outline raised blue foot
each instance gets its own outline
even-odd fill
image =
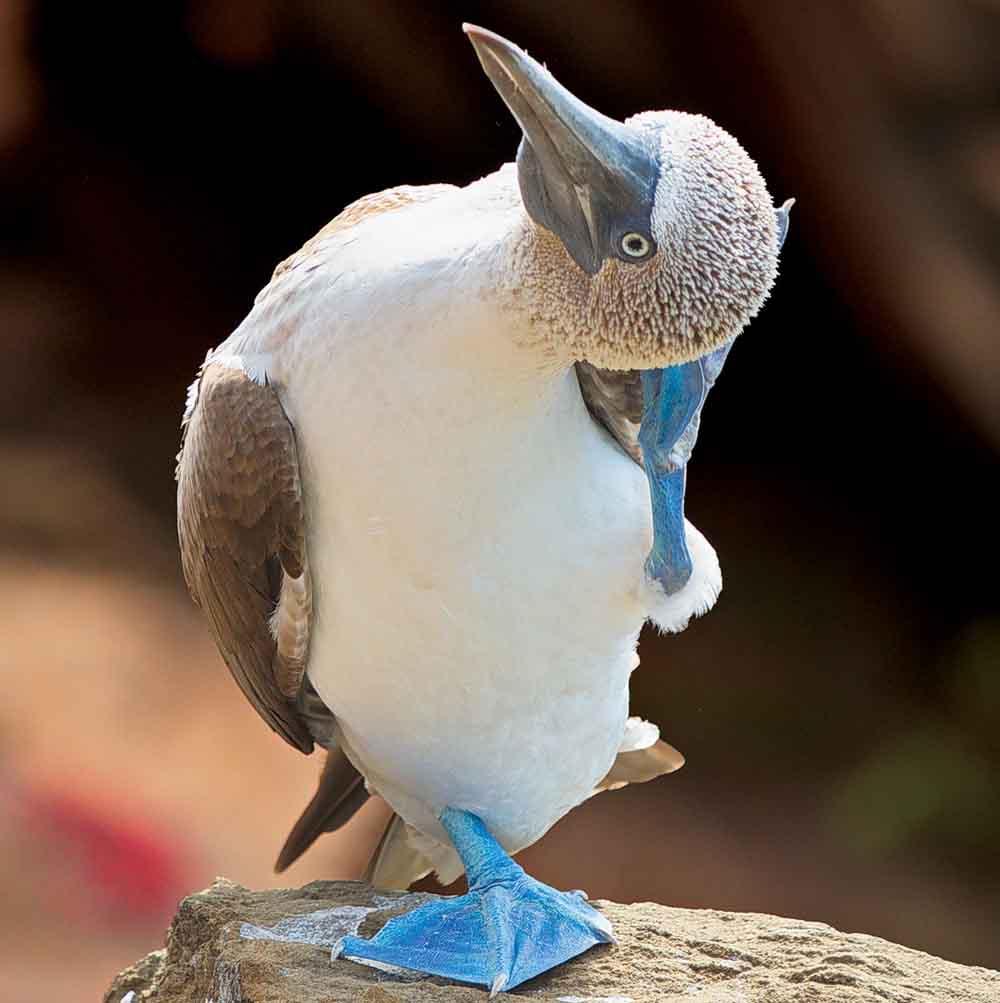
[[[653,545],[646,562],[646,571],[650,579],[660,583],[668,596],[681,590],[691,577],[693,568],[686,541],[684,502],[686,483],[686,466],[698,434],[701,412],[706,397],[721,370],[732,343],[691,362],[641,373],[643,396],[643,415],[638,436],[650,490],[654,534]]]
[[[532,878],[506,854],[477,815],[447,808],[440,818],[466,868],[470,892],[462,896],[440,899],[391,920],[371,941],[348,935],[339,946],[339,957],[381,963],[485,986],[493,993],[511,989],[597,945],[614,941],[609,921],[587,903],[583,892],[560,892]]]

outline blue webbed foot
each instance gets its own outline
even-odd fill
[[[396,966],[486,986],[494,993],[510,989],[570,959],[597,944],[613,941],[610,922],[589,905],[581,892],[560,892],[530,877],[500,848],[477,815],[448,808],[440,818],[465,864],[469,883],[468,894],[437,900],[389,921],[375,937],[367,941],[357,937],[345,937],[338,949],[339,956]]]

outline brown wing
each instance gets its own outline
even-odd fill
[[[641,464],[641,453],[638,441],[638,432],[642,417],[643,398],[639,371],[616,371],[600,369],[582,361],[576,364],[576,373],[584,401],[592,417],[602,425],[632,459]]]
[[[236,682],[264,720],[293,746],[308,754],[316,741],[331,746],[317,792],[287,839],[275,869],[284,871],[323,831],[334,831],[350,819],[369,797],[363,778],[333,744],[333,715],[305,679],[312,611],[312,595],[305,549],[301,490],[294,432],[273,387],[255,381],[242,371],[210,363],[203,370],[191,403],[178,465],[178,525],[184,574],[192,595],[206,614],[216,642]]]
[[[279,629],[292,639],[283,653],[275,639],[271,622],[288,576],[292,621],[308,617],[308,574],[305,551],[301,490],[294,432],[274,389],[239,370],[208,362],[194,390],[178,464],[178,529],[184,575],[193,598],[205,612],[217,645],[236,682],[264,720],[288,742],[307,754],[313,749],[313,738],[293,707],[305,667],[302,632],[307,633],[307,624],[280,623]]]

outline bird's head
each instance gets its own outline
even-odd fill
[[[517,155],[518,180],[524,208],[533,222],[531,248],[520,268],[522,276],[546,292],[534,306],[537,320],[576,357],[613,369],[653,368],[691,360],[733,339],[759,310],[776,278],[779,250],[787,228],[789,203],[775,210],[757,166],[734,138],[705,117],[678,112],[645,112],[622,123],[604,116],[573,96],[541,65],[516,46],[492,32],[466,24],[467,33],[488,76],[524,133]]]

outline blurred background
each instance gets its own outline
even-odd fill
[[[487,25],[530,49],[582,98],[617,118],[654,106],[705,112],[736,135],[759,161],[776,201],[798,197],[776,293],[736,348],[710,403],[689,480],[689,515],[718,548],[727,584],[717,609],[678,638],[643,637],[632,711],[655,720],[689,760],[679,775],[591,800],[522,856],[537,877],[601,897],[788,914],[887,937],[955,960],[1000,968],[1000,604],[997,590],[1000,422],[1000,5],[994,0],[648,2],[339,3],[334,0],[213,0],[116,5],[0,0],[0,578],[0,999],[93,1001],[118,969],[159,945],[178,898],[221,874],[255,887],[359,874],[384,817],[373,801],[345,832],[325,839],[281,880],[270,871],[282,838],[310,794],[321,762],[298,756],[267,730],[231,682],[184,590],[176,557],[173,471],[184,392],[203,356],[239,322],[274,266],[356,196],[400,183],[470,182],[513,157],[519,135],[458,28],[463,19]]]

